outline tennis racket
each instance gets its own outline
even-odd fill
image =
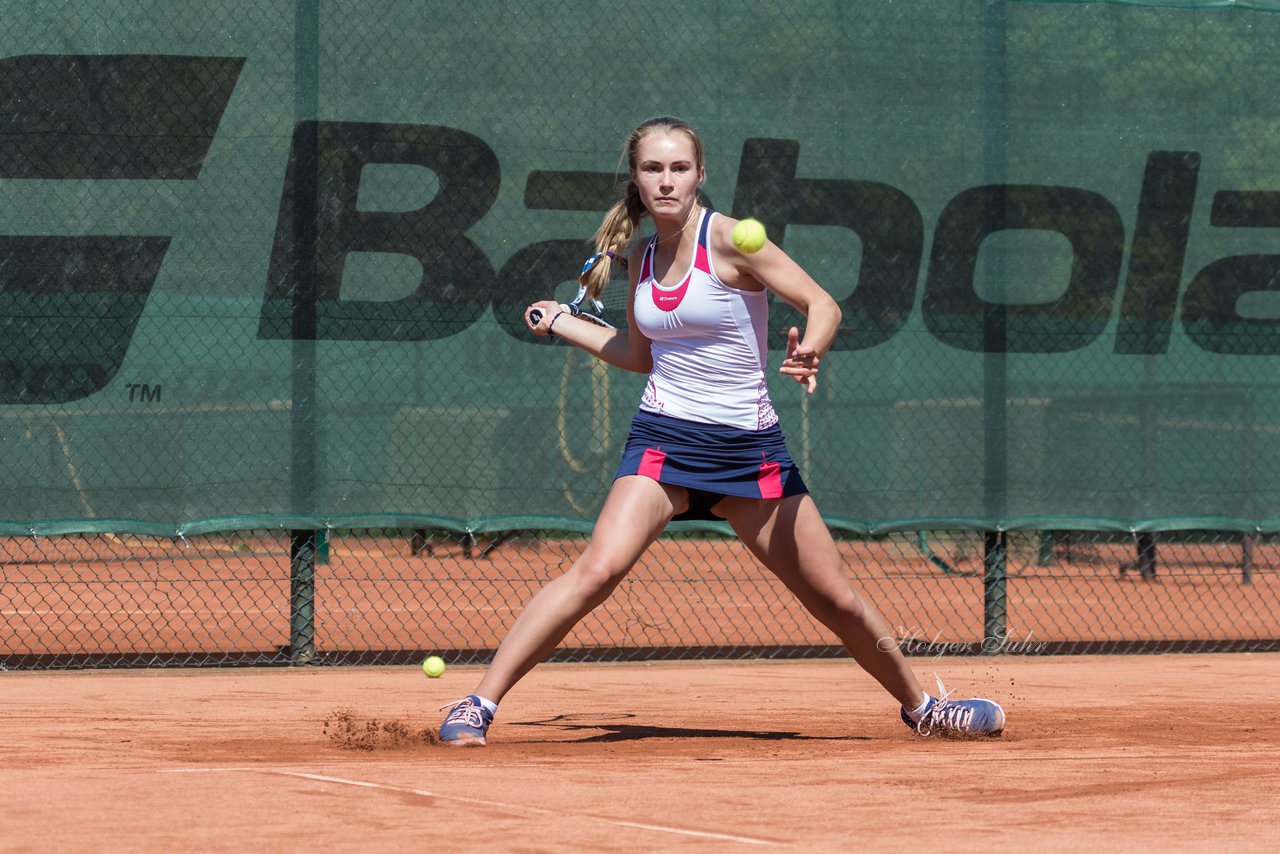
[[[585,296],[586,290],[585,286],[580,288],[578,295],[571,303],[561,303],[561,309],[568,312],[573,316],[586,320],[605,328],[615,328],[600,316],[605,308],[603,302],[598,300],[589,300],[592,312],[584,311],[581,307],[581,303]],[[535,309],[530,312],[529,318],[535,325],[541,321],[543,314],[541,310]]]
[[[628,291],[629,280],[625,273],[627,263],[625,258],[611,253],[595,253],[586,260],[579,275],[580,287],[574,300],[569,303],[562,303],[561,308],[576,317],[586,320],[604,328],[616,328],[603,318],[607,299],[609,303],[618,303]],[[582,281],[601,259],[606,256],[613,258],[623,270],[623,276],[612,276],[599,299],[587,299],[587,287]],[[529,316],[530,321],[535,324],[539,323],[544,315],[540,309],[534,309]],[[590,310],[584,310],[582,306],[585,299]]]

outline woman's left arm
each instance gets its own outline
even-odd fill
[[[746,289],[764,288],[770,290],[806,317],[803,336],[795,326],[789,330],[786,355],[779,371],[806,387],[810,394],[814,392],[819,364],[834,340],[841,321],[841,310],[835,300],[797,263],[779,247],[768,239],[758,252],[744,253],[733,245],[731,232],[736,220],[721,215],[714,224],[712,242],[716,268],[725,284]]]

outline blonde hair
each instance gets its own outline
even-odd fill
[[[593,238],[595,252],[601,257],[581,279],[581,284],[586,285],[589,298],[597,299],[609,280],[615,258],[625,258],[626,248],[634,236],[641,219],[648,213],[640,199],[638,189],[629,176],[635,165],[636,153],[641,141],[651,135],[660,134],[683,133],[690,139],[694,147],[697,168],[700,172],[704,166],[702,142],[694,128],[683,120],[668,116],[662,116],[645,121],[632,131],[627,140],[619,161],[618,171],[621,172],[623,163],[627,165],[628,177],[625,183],[620,185],[622,196],[608,211]]]

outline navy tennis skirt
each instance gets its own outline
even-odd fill
[[[689,509],[674,519],[718,519],[709,509],[724,496],[771,499],[809,493],[799,471],[786,448],[784,438],[778,425],[759,432],[653,414],[641,410],[634,417],[616,477],[639,474],[659,482],[685,487],[690,493]]]

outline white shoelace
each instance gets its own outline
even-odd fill
[[[949,698],[955,689],[947,690],[940,678],[935,674],[939,695],[916,724],[916,731],[922,736],[930,736],[935,728],[966,732],[971,723],[974,712],[973,708],[951,704]]]
[[[478,704],[469,702],[468,697],[440,706],[440,711],[450,708],[450,712],[446,718],[445,724],[451,724],[462,723],[472,728],[481,729],[484,725],[483,716],[481,712],[483,707]]]

